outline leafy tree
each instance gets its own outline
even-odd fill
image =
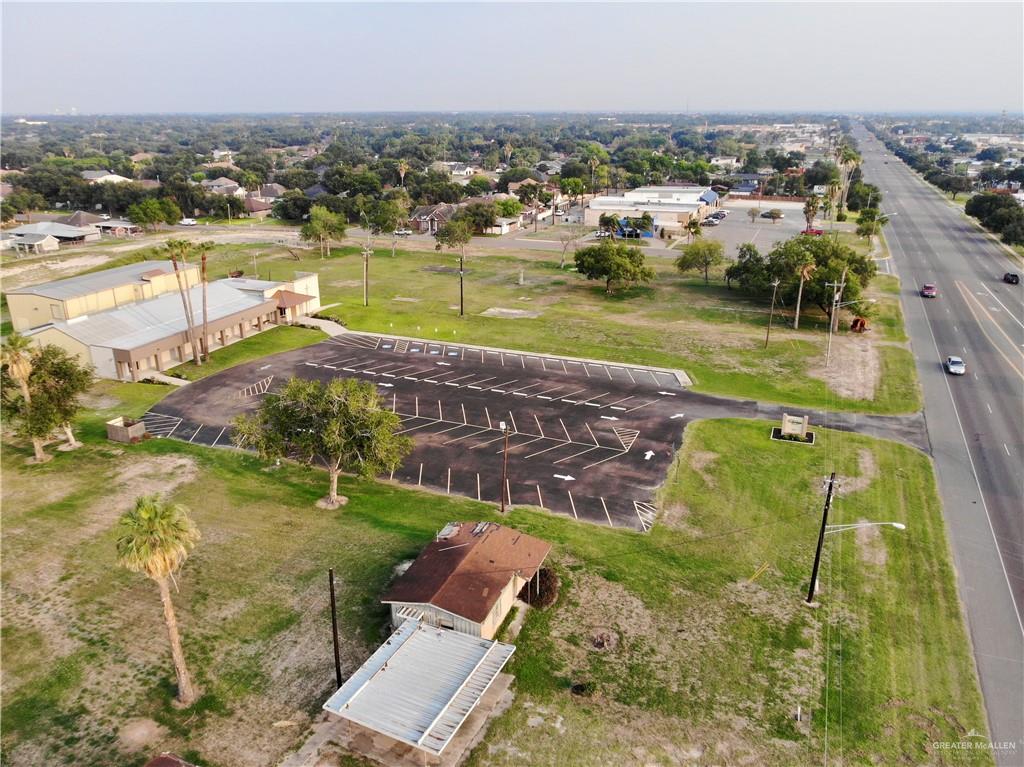
[[[284,195],[273,204],[273,213],[276,218],[288,221],[301,221],[308,215],[313,202],[300,190],[287,190]]]
[[[331,240],[344,238],[347,227],[342,216],[318,205],[314,205],[310,210],[309,219],[300,229],[300,239],[307,242],[319,242],[321,259],[325,258],[325,248],[328,252]]]
[[[687,235],[688,242],[693,242],[694,240],[703,236],[703,232],[700,221],[695,217],[691,217],[687,222],[684,229]]]
[[[214,193],[206,196],[205,204],[210,213],[221,218],[229,218],[233,216],[237,217],[244,212],[244,201],[240,198],[233,195],[218,194]]]
[[[760,295],[765,291],[772,281],[767,260],[759,251],[753,243],[747,242],[741,244],[738,248],[738,256],[736,261],[729,265],[725,272],[727,287],[732,288],[732,282],[737,282],[743,290],[755,295]]]
[[[572,205],[575,205],[577,201],[584,192],[584,181],[580,178],[563,178],[560,182],[560,189],[563,195],[568,196]]]
[[[587,278],[604,280],[606,294],[611,294],[613,283],[626,284],[652,281],[655,276],[654,270],[644,265],[644,254],[640,248],[620,242],[614,242],[609,238],[599,244],[579,249],[575,255],[575,261],[578,272]]]
[[[289,190],[303,190],[315,185],[319,181],[315,171],[297,167],[293,167],[282,170],[276,171],[273,176],[274,182],[279,184]]]
[[[46,439],[58,424],[58,416],[53,409],[52,403],[44,399],[34,400],[32,390],[33,356],[33,346],[30,339],[14,331],[6,339],[0,349],[2,364],[0,371],[0,402],[3,408],[4,420],[13,420],[18,434],[31,440],[33,446],[35,463],[42,463],[50,460],[44,449]]]
[[[773,224],[774,224],[780,219],[784,217],[783,211],[777,208],[772,208],[768,212]]]
[[[515,167],[503,172],[498,179],[497,186],[498,190],[502,192],[507,192],[509,183],[523,181],[527,179],[532,179],[536,181],[540,181],[540,175],[531,169],[523,167]]]
[[[238,417],[234,422],[234,443],[240,447],[254,450],[264,459],[289,458],[307,465],[323,465],[330,475],[330,491],[321,504],[332,509],[345,502],[336,492],[340,472],[351,472],[367,479],[396,470],[413,446],[411,440],[399,434],[401,421],[398,415],[386,409],[381,398],[372,382],[337,378],[326,383],[292,377],[279,392],[267,394],[256,414]]]
[[[613,235],[618,232],[620,225],[620,221],[618,215],[613,213],[609,213],[605,214],[600,214],[598,222],[601,229],[605,231],[609,232]]]
[[[559,239],[562,244],[559,267],[559,269],[565,269],[567,251],[570,247],[575,248],[579,240],[586,234],[587,230],[585,226],[578,224],[567,224],[559,228]]]
[[[150,198],[140,203],[135,204],[129,207],[127,211],[127,215],[131,221],[144,229],[149,229],[164,221],[166,212],[160,201]]]
[[[1016,220],[1004,227],[1001,233],[1001,237],[1004,242],[1011,245],[1024,245],[1024,216],[1019,216]]]
[[[467,191],[474,195],[482,195],[491,191],[491,182],[487,177],[478,175],[470,178],[465,187]]]
[[[856,233],[862,237],[867,237],[878,234],[883,226],[888,222],[888,217],[881,214],[877,209],[871,208],[865,208],[860,213]]]
[[[699,240],[683,247],[681,254],[675,261],[676,268],[681,272],[700,270],[704,273],[705,283],[709,284],[709,271],[711,267],[721,264],[724,260],[724,247],[721,241],[715,240]]]
[[[0,200],[0,213],[4,222],[12,219],[16,213],[25,213],[46,208],[46,202],[42,195],[30,191],[18,190]]]
[[[523,204],[517,199],[509,198],[496,201],[495,205],[498,215],[509,218],[513,218],[519,216],[523,210]]]
[[[474,202],[467,205],[461,210],[454,217],[468,222],[473,232],[482,233],[487,229],[494,226],[497,220],[497,209],[494,203],[490,202]]]
[[[176,201],[172,198],[168,197],[160,200],[159,203],[161,211],[162,221],[168,224],[174,224],[182,219],[182,212]]]
[[[969,177],[956,175],[942,175],[935,184],[942,190],[951,194],[951,198],[955,200],[958,193],[967,192],[971,191],[972,187],[972,183]]]
[[[465,258],[465,247],[471,240],[473,232],[471,221],[465,218],[454,218],[439,228],[435,235],[438,248],[442,246],[452,249],[459,249],[463,258]]]
[[[38,348],[32,355],[32,371],[29,378],[29,386],[34,393],[33,402],[38,406],[45,402],[47,407],[53,410],[56,423],[63,429],[70,447],[80,446],[73,433],[72,423],[81,406],[80,398],[92,385],[94,378],[92,366],[80,363],[78,359],[60,347],[48,344]]]
[[[746,213],[746,214],[750,219],[753,224],[759,216],[761,212],[756,208],[749,208]]]
[[[178,699],[183,706],[191,706],[197,700],[197,691],[190,676],[181,644],[177,621],[170,592],[170,583],[174,580],[201,535],[189,516],[187,509],[179,504],[172,504],[157,494],[137,497],[134,508],[121,516],[117,526],[116,552],[119,564],[132,572],[141,573],[155,581],[158,586],[177,679]]]

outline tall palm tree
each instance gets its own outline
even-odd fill
[[[794,329],[799,329],[799,324],[802,297],[802,293],[805,281],[808,280],[815,270],[817,266],[811,260],[801,265],[800,270],[800,281],[796,303],[794,325]]]
[[[18,384],[27,409],[31,408],[32,400],[29,385],[29,380],[33,369],[31,357],[31,352],[33,345],[29,338],[13,331],[6,339],[0,349],[0,358],[7,367],[9,376]],[[44,450],[44,444],[41,438],[32,436],[32,440],[35,462],[40,463],[47,461],[48,457]]]
[[[170,584],[200,537],[200,533],[188,515],[185,507],[167,502],[163,497],[154,494],[137,498],[133,509],[125,513],[118,522],[116,546],[118,563],[132,572],[142,573],[157,583],[162,603],[178,685],[178,700],[184,707],[194,703],[198,695],[186,665],[170,591]]]
[[[806,199],[803,209],[807,229],[811,229],[813,227],[814,219],[817,213],[819,205],[818,198],[812,194]]]
[[[404,189],[404,180],[406,175],[410,168],[409,163],[404,159],[399,159],[397,166],[397,170],[400,177],[400,186]]]
[[[505,159],[505,163],[508,164],[510,163],[510,159],[514,150],[514,149],[510,142],[507,142],[503,147],[503,152]]]
[[[202,365],[202,359],[197,345],[193,314],[191,305],[190,288],[187,283],[187,273],[179,268],[179,259],[182,264],[188,265],[186,257],[192,250],[192,243],[182,240],[168,240],[165,246],[167,254],[172,262],[183,306],[186,322],[186,332],[193,354],[193,360],[196,365]]]
[[[687,234],[688,242],[692,242],[696,238],[701,237],[703,233],[699,219],[694,218],[690,218],[684,228]]]

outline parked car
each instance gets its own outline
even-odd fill
[[[712,213],[709,217],[720,221],[725,219],[728,214],[724,211],[719,211]]]
[[[954,356],[950,356],[945,359],[944,365],[947,372],[952,375],[965,375],[967,371],[965,362],[960,357]]]
[[[411,236],[412,232],[409,228],[400,228],[393,231],[394,236],[403,237]]]
[[[1008,272],[1003,275],[1003,281],[1009,284],[1016,285],[1020,283],[1020,275],[1016,273],[1012,273]]]
[[[805,235],[814,236],[820,236],[824,235],[824,230],[816,228],[807,228],[803,230],[802,229],[801,234]]]
[[[179,221],[179,225],[186,226],[196,226],[197,224],[196,219],[190,218],[184,218]]]
[[[595,232],[595,238],[603,239],[612,236],[612,232],[605,230],[599,230]]]
[[[760,216],[762,218],[773,218],[771,210],[766,210],[761,213]],[[778,216],[779,220],[785,218],[784,214],[780,212]]]
[[[920,296],[927,298],[935,298],[938,294],[937,289],[935,285],[930,283],[925,283],[922,287],[920,291]]]
[[[99,217],[103,220],[110,220],[111,216],[108,214],[100,214]]]
[[[726,209],[721,209],[715,213],[717,214],[715,215],[719,214],[723,217],[726,217],[732,212]]]
[[[719,219],[709,217],[704,219],[701,223],[702,226],[718,226],[720,223]]]

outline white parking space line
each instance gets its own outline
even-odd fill
[[[610,527],[614,527],[604,498],[600,497],[601,504],[607,519]]]

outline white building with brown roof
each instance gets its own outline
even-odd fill
[[[551,548],[550,543],[494,522],[462,522],[448,524],[421,553],[404,574],[398,577],[380,600],[391,607],[392,624],[398,628],[407,619],[418,619],[427,625],[450,629],[484,639],[493,638],[523,587],[536,575]]]

